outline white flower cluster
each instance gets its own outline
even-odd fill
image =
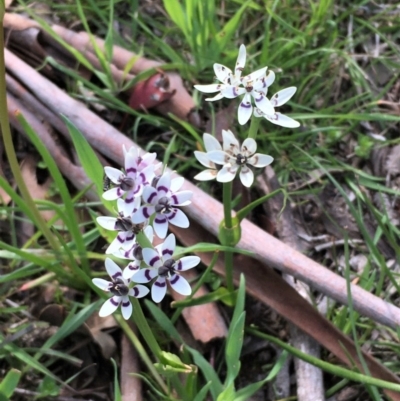
[[[128,319],[132,313],[132,306],[129,297],[141,298],[149,294],[149,289],[141,284],[150,282],[154,280],[151,291],[151,295],[154,302],[159,302],[165,297],[168,281],[173,289],[183,295],[188,295],[192,292],[189,283],[179,273],[195,266],[200,263],[200,258],[196,256],[188,256],[175,260],[173,256],[175,245],[175,236],[171,233],[163,243],[153,248],[142,248],[138,243],[136,237],[138,233],[143,231],[151,244],[155,233],[161,239],[166,237],[169,223],[184,228],[189,227],[189,220],[179,207],[190,204],[192,191],[178,191],[183,184],[184,178],[171,178],[170,173],[165,172],[160,176],[156,176],[154,162],[157,154],[151,153],[141,156],[138,149],[133,147],[126,151],[124,146],[125,170],[121,171],[111,167],[105,167],[105,173],[112,186],[104,192],[103,197],[108,200],[117,200],[118,213],[116,217],[110,217],[102,216],[97,218],[97,223],[105,229],[117,231],[117,235],[106,250],[106,254],[110,254],[130,261],[123,271],[112,259],[106,258],[105,265],[111,281],[98,278],[92,280],[94,284],[103,290],[111,293],[112,297],[105,302],[100,310],[99,315],[104,316],[112,314],[120,305],[124,319]]]
[[[241,44],[234,72],[227,67],[220,64],[214,64],[214,70],[217,78],[220,83],[207,85],[193,85],[197,90],[207,93],[219,92],[215,97],[205,99],[209,101],[215,101],[224,98],[232,99],[244,94],[238,110],[238,122],[242,125],[247,124],[253,113],[254,117],[263,117],[274,124],[289,128],[295,128],[301,126],[298,122],[287,116],[275,111],[275,108],[284,104],[296,93],[296,87],[289,87],[278,92],[268,99],[267,95],[269,86],[275,81],[275,75],[272,70],[267,74],[267,67],[262,68],[246,76],[241,76],[245,66],[246,58],[246,47]],[[238,141],[230,130],[222,130],[223,146],[212,135],[205,133],[203,137],[204,145],[206,152],[194,151],[195,156],[202,165],[208,168],[198,174],[194,178],[202,181],[215,179],[220,182],[228,182],[233,180],[238,172],[243,186],[250,187],[254,180],[253,167],[261,168],[271,164],[273,160],[271,156],[255,153],[257,148],[256,141],[252,138],[246,138],[241,146]],[[254,109],[252,103],[252,98],[254,102]]]
[[[275,111],[275,107],[279,107],[289,101],[296,91],[295,87],[286,88],[276,93],[269,100],[267,97],[268,89],[273,83],[275,79],[275,75],[273,71],[269,71],[268,75],[266,74],[268,67],[264,67],[246,76],[240,77],[244,69],[246,60],[246,49],[244,45],[241,45],[239,51],[234,73],[227,67],[220,64],[214,64],[214,70],[217,80],[221,83],[215,84],[193,86],[198,90],[205,93],[210,93],[219,92],[215,97],[205,99],[208,101],[215,101],[224,98],[232,99],[242,95],[244,96],[239,106],[238,113],[238,122],[242,125],[246,124],[249,120],[253,112],[255,117],[264,117],[269,121],[280,126],[290,128],[296,128],[300,126],[298,122],[287,116]],[[254,102],[254,109],[252,103],[252,98]]]

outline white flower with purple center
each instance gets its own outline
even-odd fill
[[[273,159],[271,156],[262,154],[256,153],[257,145],[255,140],[251,138],[246,138],[241,147],[238,141],[230,130],[227,131],[223,130],[223,150],[215,150],[207,153],[207,157],[215,163],[223,165],[222,169],[217,173],[217,181],[222,182],[228,182],[234,179],[238,171],[240,179],[243,185],[247,187],[251,186],[254,180],[254,173],[250,167],[264,167],[272,163]]]
[[[180,227],[185,228],[189,227],[189,221],[185,214],[177,206],[184,206],[190,204],[190,199],[193,195],[191,191],[184,191],[176,192],[183,184],[184,180],[182,177],[171,179],[170,173],[164,173],[157,182],[154,183],[155,187],[149,186],[145,187],[142,195],[143,201],[146,205],[141,206],[137,212],[132,217],[133,223],[142,223],[154,215],[153,226],[155,232],[159,238],[165,238],[168,230],[168,222]]]
[[[195,88],[200,91],[205,93],[209,93],[220,92],[212,98],[206,98],[207,101],[214,101],[219,100],[223,98],[233,98],[237,97],[241,93],[237,93],[238,87],[240,83],[240,77],[245,65],[246,59],[246,49],[244,45],[240,45],[239,52],[235,68],[235,73],[230,69],[221,64],[215,63],[213,67],[217,80],[222,82],[218,84],[200,85],[194,85]]]
[[[108,230],[118,231],[118,235],[116,237],[110,244],[105,253],[107,254],[111,254],[119,250],[120,248],[129,249],[133,246],[136,235],[143,229],[144,225],[143,223],[137,224],[132,221],[132,214],[125,215],[125,204],[123,199],[117,199],[118,217],[101,216],[96,219],[99,225]],[[139,210],[140,203],[140,198],[135,198],[132,203],[133,213]]]
[[[273,107],[273,113],[266,113],[259,109],[260,108],[255,108],[254,113],[254,117],[263,117],[274,124],[279,125],[283,127],[290,128],[296,128],[300,126],[299,122],[285,115],[275,111],[275,107],[278,107],[288,102],[295,93],[297,89],[296,87],[290,87],[282,90],[278,92],[271,97],[270,101]]]
[[[134,199],[141,196],[144,187],[150,184],[154,176],[154,167],[153,163],[156,157],[156,153],[149,153],[140,157],[138,148],[132,147],[127,151],[124,146],[125,166],[125,173],[115,168],[107,166],[104,169],[106,175],[115,186],[103,193],[103,198],[107,200],[114,200],[120,198],[125,195],[125,206],[124,210],[126,214],[132,213],[133,207]]]
[[[128,265],[127,265],[123,271],[123,277],[128,280],[133,278],[131,277],[137,272],[138,272],[141,266],[144,265],[143,258],[142,248],[139,243],[135,242],[131,248],[127,250],[120,249],[112,254],[119,258],[132,260]],[[152,244],[154,235],[152,226],[147,226],[143,231],[150,243]]]
[[[247,123],[251,116],[253,111],[252,98],[254,99],[255,107],[257,108],[266,114],[270,114],[274,112],[274,109],[270,101],[266,96],[268,88],[275,81],[275,74],[271,70],[267,76],[266,75],[267,66],[242,78],[242,82],[245,87],[242,93],[246,93],[245,94],[238,108],[238,120],[239,124],[243,125]]]
[[[129,288],[129,281],[124,278],[122,271],[118,265],[110,259],[106,257],[105,264],[107,272],[111,278],[111,282],[100,278],[95,278],[91,280],[95,285],[106,292],[109,292],[114,295],[104,303],[99,312],[99,316],[104,317],[114,313],[120,305],[123,319],[129,319],[132,313],[132,305],[129,298],[130,297],[140,298],[145,296],[149,293],[149,289],[142,285],[136,285],[132,288]]]
[[[205,181],[215,179],[219,170],[215,163],[208,158],[207,153],[214,150],[222,150],[222,146],[217,139],[208,133],[203,133],[203,139],[204,145],[206,152],[194,151],[194,154],[197,159],[203,166],[207,167],[207,169],[197,174],[194,178],[201,181]]]
[[[132,278],[136,283],[147,283],[156,278],[151,289],[151,295],[154,302],[159,303],[164,297],[167,290],[167,280],[175,291],[183,295],[191,295],[191,289],[190,284],[179,273],[194,267],[200,263],[200,258],[196,256],[186,256],[174,261],[172,257],[176,243],[175,236],[171,233],[163,243],[156,247],[156,249],[148,248],[143,248],[143,258],[146,264],[151,267],[139,270]]]

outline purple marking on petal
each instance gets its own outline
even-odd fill
[[[244,105],[243,101],[240,105],[240,107],[244,108],[248,108],[247,109],[252,107],[250,102],[246,102]]]
[[[178,281],[179,281],[180,278],[179,275],[175,274],[172,279],[169,280],[171,284],[172,285],[176,283]]]
[[[177,213],[178,209],[174,208],[175,209],[172,209],[170,213],[167,215],[166,216],[168,220],[173,220],[175,217]]]
[[[166,286],[166,282],[165,281],[161,282],[155,281],[154,284],[155,286],[160,287],[162,288]]]
[[[164,215],[160,214],[156,214],[156,216],[154,220],[154,222],[155,222],[159,224],[165,223],[167,220],[167,219]]]
[[[147,280],[148,279],[149,282],[152,278],[150,274],[150,270],[147,269],[145,272],[145,276]]]
[[[178,271],[182,270],[183,265],[181,261],[182,260],[178,260],[177,262],[176,260],[176,263],[174,267],[175,270]]]
[[[141,178],[142,183],[145,182],[146,178],[145,174],[142,172],[139,174],[140,180]]]
[[[130,301],[129,300],[125,300],[127,301],[122,302],[122,307],[128,307],[130,305]]]
[[[258,98],[254,97],[256,103],[261,102],[263,100],[264,96],[260,91],[259,95],[260,95]]]
[[[160,257],[158,256],[153,257],[149,262],[149,265],[152,266],[158,261],[160,260]]]
[[[122,277],[122,276],[121,272],[116,272],[112,277],[111,275],[112,280],[113,278],[115,282],[115,279],[119,278],[117,277]]]
[[[136,176],[133,178],[136,178],[137,170],[135,167],[131,167],[126,170],[127,176],[130,173],[134,174]]]
[[[134,287],[132,288],[134,292],[133,296],[136,297],[139,295],[139,289],[136,287]]]
[[[159,186],[158,188],[157,186],[157,191],[159,192],[163,192],[168,193],[169,190],[170,189],[165,186]]]
[[[113,296],[110,300],[111,303],[116,306],[119,306],[120,302],[121,301],[116,301],[114,297]]]
[[[237,87],[234,87],[232,93],[233,91],[233,93],[235,96],[236,98],[238,95],[238,93],[237,89],[236,91]]]
[[[176,195],[174,193],[170,198],[173,202],[170,203],[176,204],[178,203],[178,199]]]
[[[133,232],[128,235],[126,235],[126,241],[130,241],[134,239],[135,238],[135,234]]]
[[[173,249],[164,249],[162,252],[162,256],[164,257],[165,255],[169,255],[171,258],[173,254]]]
[[[147,219],[151,216],[150,215],[148,212],[148,208],[147,207],[143,207],[142,212],[144,217]]]
[[[126,192],[124,191],[123,191],[119,186],[117,189],[117,196],[120,197]]]
[[[121,244],[125,242],[126,238],[125,234],[124,236],[123,234],[125,233],[120,233],[117,237],[118,242],[122,243]]]
[[[135,199],[133,195],[132,197],[130,196],[129,196],[125,198],[125,203],[128,204],[132,203],[134,200]]]
[[[148,201],[148,203],[153,204],[153,200],[156,196],[157,198],[157,193],[155,192],[153,192],[149,198]]]

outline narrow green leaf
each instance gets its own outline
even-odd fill
[[[0,383],[0,393],[1,395],[6,397],[6,399],[10,399],[10,398],[14,392],[14,391],[18,384],[21,377],[21,372],[15,369],[10,369],[7,373],[3,380]]]

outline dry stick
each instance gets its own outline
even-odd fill
[[[297,382],[297,396],[299,401],[323,401],[325,398],[322,370],[298,358],[294,358],[295,367]],[[294,249],[300,249],[296,235],[293,229],[294,225],[293,217],[288,205],[279,217],[279,213],[283,206],[284,198],[280,192],[263,205],[268,208],[275,224],[278,235],[283,242],[289,245]],[[311,337],[302,331],[291,322],[289,326],[291,342],[293,346],[308,354],[320,359],[320,348],[318,343]],[[275,173],[271,166],[267,166],[264,170],[264,174],[260,176],[257,181],[265,195],[281,188],[276,178]],[[292,276],[283,273],[283,279],[309,302],[309,287],[298,281],[294,280]]]
[[[81,103],[71,98],[64,92],[6,49],[5,54],[6,67],[48,107],[55,112],[61,113],[70,118],[95,149],[118,164],[123,166],[123,159],[122,144],[128,148],[136,144],[88,109]],[[241,223],[242,235],[238,247],[254,253],[254,257],[264,264],[271,266],[308,284],[313,288],[343,304],[347,304],[348,298],[345,279],[332,272],[328,269],[288,246],[245,219]],[[221,203],[185,179],[182,189],[193,191],[192,206],[184,208],[185,212],[213,235],[217,235],[220,223],[223,218],[223,209]],[[388,303],[356,285],[351,285],[352,296],[355,310],[377,322],[395,329],[400,323],[400,309],[393,305]]]
[[[263,292],[276,290],[282,287],[282,294],[286,293],[282,286],[284,281],[266,265],[271,265],[308,283],[314,288],[340,302],[346,304],[347,300],[345,280],[271,236],[247,220],[242,220],[242,239],[239,244],[240,248],[252,251],[254,255],[261,263],[255,267],[246,261],[236,258],[237,265],[242,267],[242,271],[248,275],[248,291],[261,297],[279,312],[283,303],[287,303],[294,310],[300,307],[308,307],[310,318],[320,325],[321,315],[299,296],[298,298],[281,299],[277,290],[274,298],[263,297]],[[81,103],[71,98],[56,86],[10,52],[5,48],[6,67],[37,95],[39,99],[55,112],[63,113],[72,120],[94,148],[121,165],[123,161],[122,144],[128,148],[134,144],[133,142],[89,110]],[[223,217],[223,209],[220,203],[186,180],[183,189],[192,190],[194,194],[191,207],[185,209],[186,213],[208,232],[217,235],[219,224]],[[357,286],[351,285],[353,301],[356,310],[378,322],[393,327],[400,324],[400,310]],[[345,349],[354,348],[352,342],[328,322],[321,327],[326,329],[326,337],[322,337],[321,343],[325,344],[332,351],[331,343],[341,336],[344,348],[339,345],[333,353],[348,364],[348,356]],[[399,382],[398,378],[370,356],[368,360],[371,373],[376,377],[394,382]],[[311,336],[316,333],[309,332],[307,323],[303,319],[295,323]],[[396,401],[400,399],[400,394],[392,391],[387,391]],[[335,329],[338,335],[332,334]]]

